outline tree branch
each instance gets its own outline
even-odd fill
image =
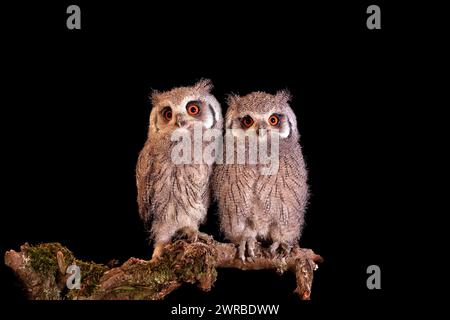
[[[208,237],[208,240],[190,243],[183,240],[179,240],[166,246],[162,255],[155,261],[149,261],[131,258],[119,267],[112,267],[92,262],[87,262],[77,259],[70,250],[58,243],[46,243],[35,246],[22,245],[19,252],[12,250],[5,252],[5,264],[13,270],[24,285],[29,299],[44,300],[79,300],[83,299],[96,300],[133,300],[137,299],[156,300],[162,299],[171,292],[179,287],[184,283],[196,284],[201,290],[209,291],[217,278],[217,268],[235,268],[243,270],[251,270],[272,269],[280,273],[288,271],[295,273],[297,285],[295,291],[302,300],[308,300],[310,296],[314,271],[323,259],[311,250],[297,247],[287,256],[271,258],[264,247],[257,246],[254,259],[244,263],[236,258],[237,254],[235,245],[228,243],[220,243]],[[81,275],[81,288],[69,290],[66,285],[67,280],[70,274],[66,274],[67,267],[74,264],[80,267]]]

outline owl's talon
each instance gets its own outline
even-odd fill
[[[277,241],[275,242],[271,245],[269,249],[271,256],[271,258],[276,258],[277,256],[277,251],[280,246],[280,243]]]
[[[242,263],[245,264],[246,263],[246,259],[245,255],[239,255],[239,261],[240,259]]]
[[[292,245],[291,245],[287,243],[281,243],[280,247],[282,251],[281,255],[282,255],[283,259],[284,258],[288,257],[292,249]]]
[[[196,233],[194,234],[193,234],[187,237],[189,238],[187,238],[188,242],[189,242],[193,243],[198,241],[198,234]]]
[[[185,240],[191,243],[199,242],[197,241],[202,240],[203,240],[208,243],[209,240],[210,242],[212,238],[208,235],[199,231],[189,227],[185,227],[185,228],[180,229],[177,233],[176,237],[179,239],[187,239]]]
[[[202,232],[198,232],[197,235],[197,241],[201,240],[209,244],[213,242],[213,237],[207,234]]]
[[[246,261],[250,261],[248,262],[254,262],[254,259],[253,259],[255,255],[254,251],[256,240],[252,238],[247,238],[249,239],[243,240],[239,243],[238,250],[238,254],[239,258],[245,265]]]
[[[151,260],[149,261],[154,262],[159,259],[159,258],[162,254],[164,249],[164,246],[167,244],[164,242],[156,242],[154,248]]]
[[[276,241],[271,245],[269,250],[271,254],[271,257],[274,259],[278,257],[284,258],[288,257],[292,250],[293,246],[289,243]]]
[[[254,251],[255,247],[256,240],[254,239],[250,239],[248,240],[247,241],[247,249],[248,257],[249,257],[253,258],[255,255]]]
[[[245,253],[246,245],[246,241],[244,240],[245,241],[241,241],[240,245],[239,243],[238,252],[239,258],[244,264],[245,262]]]

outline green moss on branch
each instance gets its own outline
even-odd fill
[[[290,255],[286,257],[268,257],[264,248],[257,244],[253,260],[245,263],[236,258],[237,250],[233,244],[227,243],[220,243],[211,239],[192,243],[180,240],[166,246],[161,256],[154,261],[148,261],[131,258],[119,267],[110,268],[102,264],[80,260],[76,258],[70,250],[58,243],[46,243],[33,246],[26,244],[22,246],[19,252],[11,250],[5,253],[5,262],[17,275],[22,281],[30,299],[62,300],[66,299],[71,300],[82,299],[105,300],[119,299],[126,300],[157,300],[161,299],[184,283],[196,284],[199,288],[205,291],[210,290],[217,277],[216,268],[235,268],[243,270],[252,270],[271,269],[280,272],[290,271],[296,273],[297,287],[295,291],[301,299],[309,299],[313,278],[313,273],[319,263],[323,261],[321,257],[311,250],[297,247],[293,249]],[[81,289],[75,289],[69,290],[66,285],[67,280],[70,275],[66,274],[67,267],[73,264],[79,265],[81,273]]]

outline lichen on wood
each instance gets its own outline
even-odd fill
[[[179,240],[167,245],[159,258],[153,261],[130,258],[120,266],[112,268],[105,265],[92,262],[87,262],[76,258],[70,250],[58,243],[46,243],[33,246],[26,244],[21,247],[19,252],[12,250],[5,253],[5,262],[17,275],[24,285],[30,299],[43,300],[159,300],[185,283],[196,284],[202,291],[210,291],[217,277],[217,268],[235,268],[245,270],[273,269],[281,273],[288,271],[295,272],[297,283],[296,292],[301,299],[309,299],[310,295],[314,271],[322,258],[309,249],[295,248],[289,256],[270,257],[264,249],[258,245],[256,249],[256,255],[252,260],[245,263],[236,258],[236,248],[233,244],[216,242],[212,238],[205,241],[199,241],[192,243],[183,240]],[[81,288],[68,290],[66,283],[69,275],[65,271],[68,266],[74,264],[79,266],[81,271]]]

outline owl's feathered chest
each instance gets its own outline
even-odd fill
[[[231,202],[236,204],[236,213],[241,216],[254,215],[263,224],[269,224],[274,218],[279,222],[289,223],[291,217],[302,214],[308,198],[307,174],[300,148],[291,150],[291,153],[280,156],[278,169],[276,173],[267,175],[261,173],[261,169],[265,165],[239,165],[223,166],[217,176],[218,180],[228,180],[230,184],[218,185],[218,198],[230,199],[225,201],[229,206]],[[216,179],[216,184],[220,183]]]
[[[206,214],[206,205],[209,200],[209,182],[210,166],[204,165],[174,165],[171,163],[161,162],[163,163],[154,163],[152,170],[149,174],[148,179],[148,185],[152,192],[149,193],[149,197],[150,209],[155,220],[162,219],[177,220],[184,215],[194,219],[202,220]]]

